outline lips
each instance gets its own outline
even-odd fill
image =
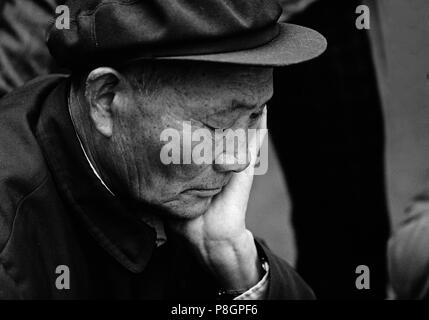
[[[207,178],[205,182],[204,179],[200,179],[200,181],[192,184],[186,189],[181,193],[184,194],[202,197],[211,197],[221,192],[223,188],[227,185],[232,177],[231,173],[225,175],[219,179],[213,179]]]
[[[190,195],[194,195],[200,197],[210,197],[214,196],[222,191],[222,190],[221,186],[220,188],[206,189],[199,189],[195,188],[186,190],[184,193]]]

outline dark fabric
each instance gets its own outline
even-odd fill
[[[0,196],[0,298],[45,299],[107,298],[134,299],[216,299],[217,287],[213,280],[195,260],[178,238],[169,233],[167,243],[156,249],[154,230],[141,221],[139,214],[150,211],[159,213],[157,208],[142,204],[137,205],[126,199],[119,199],[110,195],[93,174],[80,148],[67,109],[68,79],[63,76],[48,76],[34,81],[4,97],[0,104]],[[314,297],[311,290],[287,263],[272,254],[264,244],[256,242],[270,264],[269,299],[310,299]],[[70,270],[70,290],[58,290],[54,284],[58,275],[55,271],[58,265],[67,265]]]
[[[45,32],[55,13],[55,6],[63,2],[62,0],[0,0],[0,97],[19,86],[36,77],[42,75],[47,74],[55,67],[45,43]]]
[[[70,8],[71,22],[70,29],[52,27],[48,39],[48,46],[53,56],[61,63],[67,65],[79,65],[93,63],[100,61],[121,61],[139,57],[185,55],[236,51],[260,46],[269,42],[279,34],[279,27],[277,21],[283,11],[276,1],[254,0],[206,0],[167,1],[151,0],[140,1],[132,0],[113,1],[107,0],[75,0],[66,2]]]
[[[283,69],[276,69],[274,95],[268,117],[270,132],[285,174],[293,208],[292,217],[297,247],[297,270],[308,282],[319,299],[383,299],[386,294],[387,278],[386,247],[389,234],[389,221],[385,195],[384,170],[384,138],[382,114],[366,30],[356,30],[355,22],[358,15],[354,12],[360,1],[327,1],[319,0],[312,5],[304,12],[296,16],[291,22],[319,30],[326,37],[329,44],[327,51],[316,60]],[[355,285],[356,269],[360,265],[367,265],[370,270],[370,290],[358,290]]]

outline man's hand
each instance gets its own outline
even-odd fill
[[[172,226],[177,232],[186,238],[199,258],[218,280],[225,290],[247,290],[256,284],[262,277],[262,269],[252,234],[246,227],[245,223],[246,211],[253,180],[254,167],[259,150],[263,142],[266,130],[257,130],[259,134],[253,134],[249,139],[250,164],[244,171],[234,174],[230,181],[224,188],[221,193],[214,197],[210,206],[204,215],[194,219],[181,222]],[[265,107],[257,129],[266,129],[266,117],[267,111]]]

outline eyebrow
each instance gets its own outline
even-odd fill
[[[271,100],[272,96],[271,97],[261,104],[247,104],[243,102],[235,100],[233,100],[230,106],[232,107],[232,111],[236,111],[242,109],[248,110],[257,109],[261,109]],[[224,113],[228,112],[228,109],[222,109],[224,110],[219,110],[215,112],[211,113],[205,115],[202,120],[206,121],[211,117],[215,117]]]

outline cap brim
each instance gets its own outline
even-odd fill
[[[235,64],[274,67],[285,66],[302,62],[315,58],[325,51],[327,45],[327,41],[321,34],[314,30],[304,27],[292,24],[284,23],[279,23],[280,27],[280,33],[275,39],[259,47],[238,51],[223,53],[196,55],[167,57],[158,57],[157,60],[178,60],[197,61],[214,62]]]

